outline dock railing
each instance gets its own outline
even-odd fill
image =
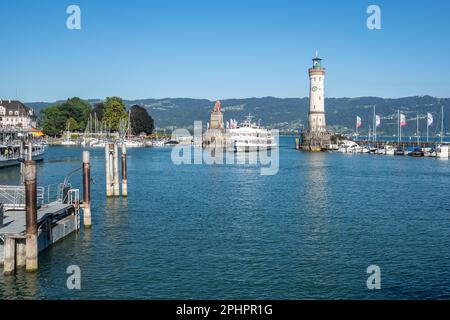
[[[5,211],[12,210],[25,210],[25,188],[22,186],[0,185],[0,204],[3,204]],[[53,184],[51,185],[37,187],[37,206],[40,207],[47,205],[52,202],[57,201],[63,202],[64,193],[62,189],[62,184]]]

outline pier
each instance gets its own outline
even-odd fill
[[[365,145],[382,146],[388,145],[399,148],[401,147],[405,148],[412,147],[410,148],[415,147],[430,148],[440,144],[440,142],[430,141],[429,142],[423,141],[419,141],[419,142],[411,140],[409,141],[393,141],[379,140],[374,142],[373,140],[363,139],[356,139],[352,141],[354,141],[360,145],[363,146]]]
[[[36,163],[29,154],[23,165],[22,176],[23,185],[14,186],[10,185],[0,185],[0,265],[3,265],[4,275],[14,274],[18,268],[25,268],[27,272],[34,272],[38,270],[38,254],[55,243],[72,233],[80,229],[80,210],[83,209],[85,227],[91,227],[90,192],[90,169],[89,152],[85,151],[83,155],[83,165],[71,171],[60,184],[43,187],[38,187],[36,177]],[[80,190],[71,186],[69,181],[72,174],[80,171],[83,175],[83,203],[80,199]]]

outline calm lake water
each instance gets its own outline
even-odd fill
[[[92,176],[95,182],[92,186],[93,228],[72,235],[39,255],[40,271],[36,274],[19,273],[14,277],[0,276],[0,298],[79,299],[311,299],[450,299],[450,162],[427,158],[398,157],[296,152],[293,138],[281,138],[279,173],[273,176],[261,176],[259,166],[241,165],[174,165],[171,161],[171,148],[130,149],[128,153],[128,183],[129,195],[127,199],[105,199],[104,150],[91,150]],[[67,172],[81,164],[81,148],[52,147],[38,168],[39,185],[61,182]],[[381,268],[381,290],[367,290],[367,267],[373,263]],[[68,290],[66,269],[70,264],[81,267],[81,290]],[[0,184],[17,180],[17,169],[0,170]],[[71,182],[81,188],[81,176],[76,173]]]

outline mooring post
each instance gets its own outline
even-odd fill
[[[32,160],[32,143],[30,140],[28,143],[27,154],[27,158],[25,159],[29,161]]]
[[[36,180],[36,162],[32,160],[27,160],[25,163],[25,193],[26,215],[26,270],[29,272],[37,271],[38,267],[38,251],[37,232],[38,234],[37,225],[37,203]]]
[[[6,237],[4,241],[4,274],[6,275],[10,275],[15,273],[15,265],[16,267],[15,258],[15,239],[10,237]]]
[[[122,197],[127,197],[127,153],[126,146],[123,142],[122,147],[122,156],[121,154],[122,162]]]
[[[105,166],[106,186],[106,196],[109,197],[113,195],[112,192],[111,172],[110,157],[110,146],[108,142],[105,146]]]
[[[114,144],[112,143],[110,144],[109,145],[109,168],[110,178],[109,176],[110,182],[110,196],[114,196]]]
[[[21,238],[16,238],[16,266],[17,268],[21,268],[26,267],[26,240]]]
[[[23,159],[24,160],[26,159],[25,150],[25,142],[22,138],[20,145],[20,153],[19,157]],[[24,163],[22,160],[20,163],[20,167],[21,183],[24,184]]]
[[[118,151],[118,145],[116,142],[114,145],[113,161],[114,160],[113,168],[114,174],[114,196],[118,197],[119,196],[120,196],[119,174],[119,170]]]
[[[91,227],[91,217],[90,194],[90,155],[89,151],[83,151],[83,216],[84,226],[87,227]]]

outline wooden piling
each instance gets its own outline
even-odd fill
[[[113,166],[114,180],[113,179],[114,187],[114,196],[118,197],[119,196],[120,196],[119,174],[119,162],[118,157],[119,159],[118,152],[118,145],[116,144],[114,144],[114,149],[113,158],[114,162]]]
[[[25,239],[20,238],[16,238],[16,267],[18,268],[22,268],[26,267],[26,243]]]
[[[83,151],[83,218],[84,226],[90,228],[92,223],[91,218],[90,192],[90,156],[89,151]]]
[[[106,196],[109,197],[113,196],[113,192],[111,174],[111,167],[110,144],[106,144],[105,147],[105,166],[106,186]]]
[[[38,245],[37,238],[38,234],[37,225],[37,203],[36,180],[36,162],[32,160],[27,160],[25,163],[25,193],[26,215],[26,270],[29,272],[37,271],[38,267]]]
[[[20,147],[20,153],[19,157],[25,160],[26,157],[25,152],[25,141],[23,140],[21,140]],[[20,163],[20,171],[21,183],[24,184],[24,163],[22,160]]]
[[[122,156],[121,154],[122,162],[122,197],[127,197],[127,154],[126,145],[124,144],[122,144]]]
[[[32,159],[32,143],[33,142],[29,141],[27,147],[27,155],[26,160],[31,161]]]
[[[7,275],[11,275],[15,273],[15,268],[16,264],[15,259],[15,239],[10,237],[6,237],[4,241],[4,274]]]

